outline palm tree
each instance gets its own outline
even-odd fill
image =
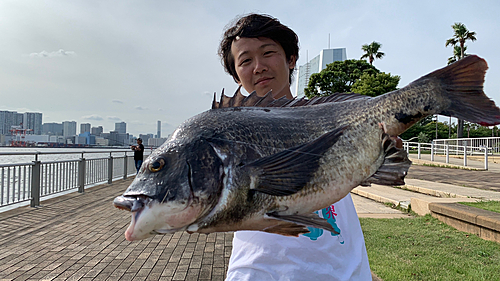
[[[463,23],[455,23],[452,27],[454,31],[454,36],[446,41],[446,47],[450,45],[457,47],[457,43],[460,48],[460,59],[464,58],[465,54],[465,50],[466,48],[465,43],[467,40],[476,41],[476,33],[473,31],[469,31]],[[458,118],[457,135],[458,139],[463,137],[463,127],[464,121]]]
[[[461,50],[460,46],[454,46],[454,52],[453,56],[448,58],[448,65],[453,63],[457,61],[461,58]],[[465,52],[467,48],[467,46],[464,46],[464,57],[469,56]]]
[[[372,43],[368,45],[369,44],[362,45],[362,50],[366,53],[359,59],[363,59],[368,58],[369,63],[372,65],[375,58],[380,59],[385,55],[383,52],[379,52],[379,48],[380,49],[382,45],[380,43],[373,41]]]
[[[473,31],[469,31],[463,23],[455,23],[452,27],[454,31],[454,36],[446,41],[446,47],[450,45],[455,46],[459,44],[461,50],[460,57],[461,60],[464,56],[465,52],[465,42],[468,40],[474,41],[477,40],[475,36],[477,34]]]

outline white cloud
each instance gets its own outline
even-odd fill
[[[38,53],[32,53],[28,56],[33,57],[59,57],[75,55],[77,54],[73,51],[66,51],[62,49],[61,49],[57,51],[49,52],[45,51],[45,50]]]
[[[125,103],[123,101],[119,100],[115,100],[117,99],[111,101],[114,103],[121,104]]]
[[[121,118],[114,116],[108,116],[107,119],[113,121],[121,121]]]
[[[146,107],[136,106],[135,109],[140,110],[148,110],[148,108]]]
[[[80,117],[83,119],[90,120],[100,121],[104,119],[101,116],[97,115],[89,115],[88,116],[84,116]]]

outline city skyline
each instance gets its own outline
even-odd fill
[[[25,132],[29,135],[36,135],[41,136],[45,135],[50,136],[61,136],[65,138],[79,136],[87,132],[91,135],[99,136],[105,132],[103,126],[98,125],[94,126],[90,123],[80,123],[80,131],[77,130],[78,125],[77,121],[48,122],[43,122],[43,113],[37,112],[21,112],[4,110],[0,110],[0,135],[11,136],[11,127],[19,127],[30,131]],[[126,134],[131,136],[129,137],[138,138],[140,134],[151,135],[151,138],[161,138],[161,120],[156,121],[157,127],[157,134],[155,135],[150,132],[143,132],[137,135],[129,134],[127,131],[127,126],[126,122],[116,122],[113,130],[109,130],[109,133],[115,132],[121,134]]]
[[[453,48],[445,46],[445,41],[453,36],[452,24],[459,22],[464,23],[469,30],[476,32],[477,41],[466,42],[468,54],[476,54],[486,59],[489,67],[484,88],[487,95],[500,105],[500,57],[495,53],[500,40],[496,33],[499,24],[500,2],[487,0],[476,3],[470,9],[470,2],[445,0],[441,1],[370,1],[286,2],[257,0],[250,2],[226,1],[145,1],[126,3],[114,0],[96,3],[82,0],[68,1],[21,1],[0,1],[0,42],[3,42],[0,58],[0,83],[2,87],[2,110],[22,112],[42,112],[45,123],[70,120],[104,126],[106,132],[112,130],[115,122],[126,122],[128,131],[134,135],[157,131],[155,120],[162,120],[161,133],[168,136],[183,121],[210,108],[215,91],[219,97],[223,87],[226,94],[233,94],[237,86],[221,65],[217,50],[224,29],[236,16],[254,12],[270,14],[295,31],[299,38],[300,48],[297,66],[304,65],[308,54],[317,54],[326,47],[348,49],[347,59],[359,59],[363,53],[360,46],[375,41],[382,43],[381,51],[386,54],[383,59],[374,61],[374,65],[381,71],[402,77],[398,87],[403,87],[418,78],[446,65],[448,58],[453,55]],[[295,81],[290,88],[295,92]]]

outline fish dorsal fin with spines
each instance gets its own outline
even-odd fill
[[[224,90],[222,91],[221,98],[219,102],[216,101],[216,95],[214,92],[214,99],[212,105],[212,109],[235,107],[295,107],[320,104],[324,103],[341,102],[350,100],[369,99],[372,97],[354,93],[336,93],[329,96],[315,97],[308,99],[303,97],[290,99],[283,97],[277,99],[272,96],[272,91],[268,92],[265,96],[261,97],[254,91],[249,95],[245,96],[240,92],[241,87],[240,85],[233,96],[234,97],[229,97],[224,94]]]

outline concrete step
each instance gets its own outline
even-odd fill
[[[471,187],[459,186],[450,184],[440,183],[422,180],[414,179],[405,179],[406,185],[402,188],[413,191],[437,197],[450,198],[474,198],[486,200],[491,200],[500,201],[500,192],[485,190],[480,189]]]
[[[429,206],[430,203],[440,203],[463,202],[475,202],[481,199],[462,197],[450,197],[446,198],[442,197],[437,197],[417,192],[391,187],[372,184],[374,185],[367,187],[359,186],[351,191],[353,193],[378,202],[384,203],[388,203],[406,210],[410,209],[420,215],[424,215],[430,213]]]
[[[404,209],[409,209],[411,205],[411,210],[420,215],[430,214],[429,205],[431,203],[475,202],[482,200],[493,200],[500,201],[500,192],[485,190],[469,187],[460,186],[415,179],[405,179],[406,185],[399,188],[377,185],[373,185],[370,187],[358,187],[353,190],[352,193],[371,199],[378,202],[389,203]]]

